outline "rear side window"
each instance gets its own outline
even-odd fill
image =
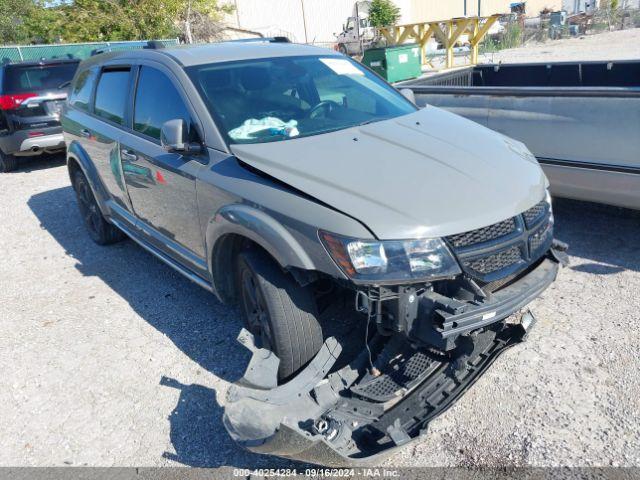
[[[3,89],[5,93],[11,94],[16,93],[28,93],[47,90],[52,90],[65,89],[66,85],[73,77],[79,63],[70,63],[46,65],[25,66],[17,65],[8,67],[5,72]]]
[[[134,130],[158,140],[160,139],[160,134],[163,123],[175,119],[184,119],[190,127],[191,123],[190,115],[179,93],[166,75],[154,68],[143,66],[139,76],[134,109]]]
[[[90,69],[84,71],[79,74],[73,86],[69,96],[69,103],[75,107],[84,110],[88,110],[90,104],[91,96],[97,75],[97,69]]]
[[[96,91],[94,113],[103,118],[118,124],[123,124],[129,88],[129,69],[123,70],[104,71],[101,76]]]

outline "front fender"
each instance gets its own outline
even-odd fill
[[[70,179],[73,185],[71,162],[75,162],[83,172],[91,187],[99,207],[101,211],[106,217],[110,216],[110,210],[107,205],[108,193],[106,188],[102,182],[97,170],[87,153],[77,141],[74,140],[67,144],[67,163],[69,170]]]
[[[263,248],[284,268],[295,267],[307,270],[315,270],[315,263],[295,237],[276,219],[263,211],[245,204],[234,204],[226,206],[219,210],[213,219],[209,222],[206,234],[206,241],[210,251],[209,266],[212,272],[214,271],[214,260],[216,249],[220,239],[227,235],[232,234],[240,235],[251,240]]]

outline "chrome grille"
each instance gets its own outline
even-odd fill
[[[489,274],[501,270],[514,264],[522,260],[523,258],[521,251],[519,247],[512,247],[507,250],[472,260],[463,262],[465,266],[476,272],[483,274]]]
[[[550,235],[552,235],[552,229],[547,221],[542,226],[537,229],[529,238],[529,249],[532,254],[537,253],[540,248],[546,243]]]
[[[449,236],[448,239],[452,246],[458,248],[499,239],[515,232],[516,226],[514,219],[510,218],[501,222],[499,222],[489,226],[474,230],[455,235]]]
[[[521,214],[503,221],[478,229],[446,237],[447,241],[458,258],[464,271],[483,285],[492,284],[514,275],[541,257],[550,246],[553,236],[553,225],[548,204],[544,200]]]
[[[544,215],[548,212],[548,203],[544,200],[537,204],[533,207],[525,211],[523,215],[527,228],[530,228],[541,220]]]

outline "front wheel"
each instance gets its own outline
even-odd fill
[[[316,355],[323,343],[322,329],[318,321],[317,307],[312,293],[309,289],[299,286],[292,277],[281,270],[279,266],[264,252],[257,250],[248,250],[238,255],[237,275],[240,297],[246,328],[253,334],[257,346],[273,351],[280,359],[278,379],[286,379],[301,369]]]

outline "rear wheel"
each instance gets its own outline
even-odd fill
[[[245,320],[245,326],[254,336],[257,346],[273,351],[280,360],[278,375],[279,379],[286,379],[306,365],[316,355],[323,343],[322,329],[319,323],[315,300],[311,291],[297,284],[293,278],[282,271],[278,265],[264,252],[257,250],[250,250],[241,253],[238,257],[237,272],[241,304]]]
[[[343,44],[339,44],[338,48],[339,52],[343,54],[344,55],[348,55],[348,53],[345,45]]]
[[[101,212],[91,188],[85,176],[81,170],[75,172],[73,185],[77,197],[79,209],[90,237],[99,245],[107,245],[121,240],[126,237],[118,228],[107,222]]]
[[[4,152],[0,151],[0,172],[5,173],[10,172],[16,169],[18,165],[18,160],[15,156],[3,153]]]

